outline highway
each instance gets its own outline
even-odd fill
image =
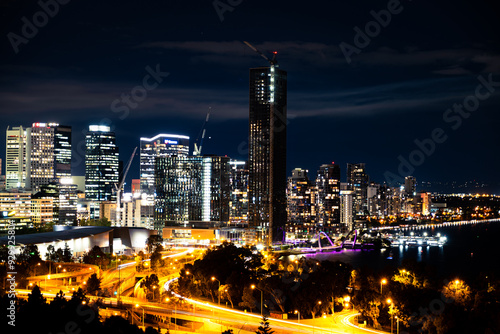
[[[134,319],[142,318],[143,313],[150,316],[146,318],[174,323],[179,326],[170,325],[170,333],[181,333],[174,328],[186,331],[200,330],[206,333],[219,333],[227,329],[233,329],[234,333],[254,333],[262,320],[261,314],[249,313],[220,306],[216,304],[183,297],[173,292],[178,298],[182,300],[181,304],[148,302],[143,298],[137,298],[120,295],[121,306],[135,313]],[[354,333],[388,333],[359,327],[352,323],[358,313],[351,310],[313,319],[288,320],[269,318],[270,327],[277,333],[285,334],[290,333]],[[118,290],[118,280],[122,286],[128,279],[129,283],[135,281],[135,260],[102,272],[102,287],[112,287]],[[179,276],[177,271],[182,266],[175,259],[191,253],[192,249],[187,249],[179,252],[169,253],[162,257],[166,259],[173,259],[171,266],[177,268],[167,276],[160,277],[160,283],[164,290],[170,290],[171,283]],[[67,293],[65,298],[71,298],[71,292],[78,288],[65,285],[51,285],[42,291],[45,297],[53,298],[60,289]],[[99,297],[106,306],[117,308],[118,297],[108,298]],[[26,297],[30,290],[17,290],[19,297]],[[121,293],[132,290],[128,286],[120,287]],[[37,280],[42,280],[46,276],[38,276]],[[193,261],[197,257],[192,257],[185,260]],[[98,297],[87,296],[92,300]],[[68,278],[71,273],[65,273]],[[142,272],[141,276],[148,273]],[[51,283],[57,283],[53,279]],[[87,266],[86,270],[90,271]]]

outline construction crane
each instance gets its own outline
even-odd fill
[[[271,66],[278,66],[278,63],[276,59],[277,53],[275,50],[273,53],[273,57],[274,58],[270,59],[263,53],[253,46],[253,45],[246,41],[243,41],[245,44],[269,62]]]
[[[211,107],[209,107],[209,111],[208,111],[204,122],[194,145],[193,156],[197,156],[201,155],[201,152],[205,135],[206,131],[205,127],[209,120],[210,113],[211,109]],[[199,142],[199,146],[197,146],[197,142]],[[201,141],[200,138],[200,134],[201,136]]]
[[[117,222],[120,218],[121,204],[121,190],[124,184],[127,175],[134,157],[137,149],[139,147],[135,147],[131,156],[128,162],[124,173],[121,182],[113,184],[115,185],[116,195],[117,196],[116,203],[116,218]]]

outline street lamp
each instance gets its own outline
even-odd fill
[[[345,296],[344,299],[345,304],[344,305],[347,309],[349,308],[350,296]]]
[[[177,321],[176,316],[177,318],[177,312],[176,307],[177,305],[174,301],[174,306],[175,314],[174,312],[175,317],[174,318],[175,328],[177,331]],[[171,299],[167,297],[166,300],[166,302],[169,302],[170,300]]]
[[[261,317],[263,314],[263,290],[262,290],[258,288],[253,284],[251,285],[251,289],[256,289],[260,291],[261,293]]]
[[[391,318],[391,334],[393,333],[393,317],[392,313],[393,309],[393,303],[391,299],[389,297],[387,300],[388,305],[389,303],[390,305],[390,309],[389,313]]]
[[[457,299],[458,285],[460,282],[457,278],[454,282],[455,284],[455,300]]]
[[[300,323],[300,311],[296,310],[293,312],[296,314],[298,314],[298,323]]]
[[[399,334],[399,319],[396,315],[395,317],[397,321],[397,334]]]
[[[220,307],[220,281],[216,278],[213,276],[211,278],[212,282],[213,281],[217,280],[218,282],[218,304]]]
[[[135,308],[140,308],[138,307],[142,308],[143,315],[142,320],[143,326],[144,328],[144,308],[142,307],[138,304],[134,305],[137,307]]]
[[[35,265],[34,270],[34,276],[36,276],[36,272],[37,266],[38,266],[42,265],[39,263],[38,262],[36,267]]]
[[[387,284],[387,280],[385,278],[381,280],[380,287],[380,293],[382,294],[383,289],[383,285]]]

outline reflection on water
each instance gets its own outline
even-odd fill
[[[497,260],[500,256],[500,248],[495,246],[497,239],[500,234],[500,222],[492,222],[472,225],[447,227],[424,230],[420,232],[427,232],[430,236],[439,234],[448,236],[448,243],[441,247],[435,246],[402,246],[379,250],[344,250],[340,252],[335,252],[301,255],[296,257],[313,258],[319,260],[341,261],[352,265],[357,268],[365,266],[377,270],[387,267],[395,268],[401,265],[402,259],[414,259],[419,262],[424,262],[435,267],[438,273],[446,275],[466,273],[474,271],[491,270],[500,272]]]

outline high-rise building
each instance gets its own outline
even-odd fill
[[[26,187],[36,191],[40,190],[40,187],[58,179],[71,177],[71,126],[62,126],[56,123],[33,123],[31,128],[27,128],[27,178]]]
[[[292,176],[288,178],[287,197],[288,231],[296,235],[304,235],[312,232],[313,222],[312,210],[313,206],[311,199],[311,195],[312,187],[311,182],[308,177],[308,171],[300,168],[295,168],[292,172]]]
[[[229,202],[230,194],[229,181],[230,175],[229,158],[213,156],[173,156],[169,157],[160,157],[155,160],[155,177],[156,195],[155,199],[154,228],[161,234],[164,226],[184,226],[189,223],[196,223],[204,225],[229,221]]]
[[[31,128],[27,128],[19,127],[7,130],[7,188],[27,188],[35,191],[39,191],[41,186],[47,184],[56,179],[71,177],[71,127],[67,126],[62,126],[56,123],[33,123]]]
[[[404,190],[406,195],[410,197],[414,197],[416,193],[416,178],[413,176],[406,176],[405,179],[405,183]]]
[[[274,63],[270,67],[250,68],[249,115],[249,189],[248,193],[249,205],[249,226],[257,230],[259,240],[268,244],[284,241],[287,217],[286,212],[286,144],[287,114],[287,73],[279,68]]]
[[[54,129],[51,124],[41,123],[33,123],[31,128],[27,128],[27,180],[26,187],[35,190],[39,190],[41,186],[49,183],[54,180],[55,175],[54,162]]]
[[[86,135],[85,175],[85,195],[87,200],[94,201],[116,201],[115,185],[119,180],[119,158],[118,147],[116,146],[115,133],[110,131],[110,127],[101,125],[90,125],[89,131]]]
[[[353,197],[355,194],[355,192],[349,188],[351,187],[346,183],[341,183],[340,198],[340,220],[343,232],[350,232],[354,227],[353,204]]]
[[[19,188],[25,188],[27,175],[26,157],[27,141],[26,129],[21,126],[12,128],[8,127],[6,133],[6,189]]]
[[[331,164],[325,164],[321,165],[318,171],[316,181],[317,196],[316,201],[316,211],[317,229],[330,232],[336,231],[340,226],[340,178],[341,174],[339,165]]]
[[[154,197],[155,186],[154,181],[155,163],[155,159],[159,157],[177,156],[186,157],[189,155],[189,136],[170,134],[159,134],[151,138],[144,137],[140,138],[140,172],[141,192]]]
[[[354,213],[357,214],[364,215],[367,211],[367,190],[369,179],[365,169],[365,163],[358,163],[354,164],[348,163],[347,166],[347,182],[351,189],[355,191],[355,195],[353,199],[354,203]]]
[[[229,212],[229,218],[231,222],[238,223],[247,222],[248,220],[248,165],[246,161],[230,160],[229,164],[230,166],[230,175],[229,184],[231,195],[230,193]]]
[[[72,130],[71,126],[59,125],[54,126],[54,161],[55,177],[58,179],[67,178],[71,178],[71,170],[72,148],[71,144],[72,134]]]

